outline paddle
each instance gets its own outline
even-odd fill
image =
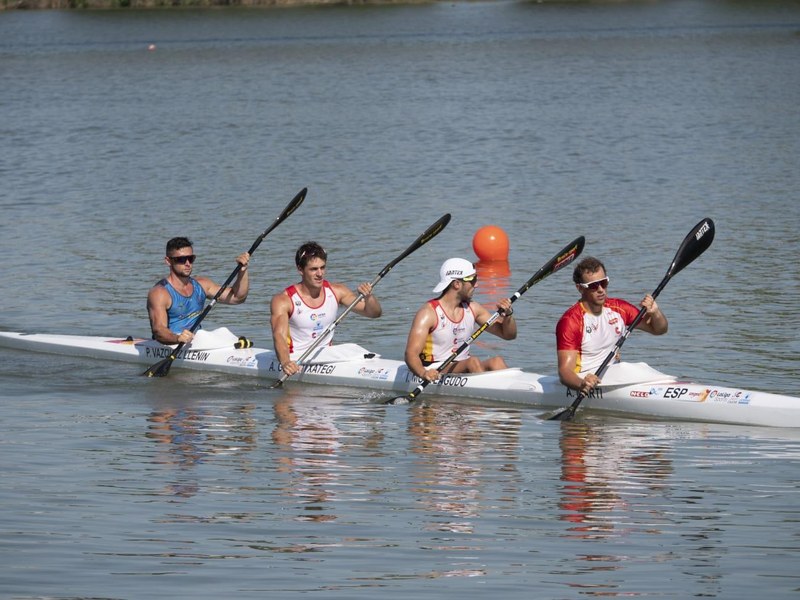
[[[533,275],[530,279],[511,296],[509,300],[512,304],[531,287],[546,277],[571,263],[582,252],[585,242],[584,236],[580,236],[562,249]],[[498,310],[449,356],[437,369],[439,373],[443,372],[456,358],[503,314]],[[415,400],[431,382],[424,379],[409,395],[392,398],[384,402],[384,404],[403,404]]]
[[[251,256],[268,234],[292,214],[302,203],[306,196],[307,188],[303,188],[291,201],[274,221],[255,241],[248,252]],[[142,374],[150,377],[162,377],[167,375],[173,362],[185,344],[180,341],[168,357],[155,364]],[[190,329],[192,333],[196,331],[202,321],[217,301],[224,289],[228,287],[241,270],[241,265],[237,265],[233,271],[201,313]]]
[[[451,219],[451,215],[448,212],[429,227],[401,254],[385,266],[371,283],[372,288],[395,266],[401,261],[415,251],[432,239],[444,229]],[[360,292],[357,297],[323,332],[295,362],[301,364],[330,334],[343,319],[365,296]],[[272,385],[271,388],[276,388],[281,386],[290,376],[284,373],[281,378]]]
[[[713,221],[709,218],[705,218],[697,224],[682,242],[666,274],[652,294],[654,299],[659,295],[670,279],[702,254],[711,244],[714,238],[715,230]],[[642,307],[634,319],[617,341],[614,346],[595,373],[598,378],[602,377],[607,368],[619,351],[627,338],[644,316],[646,309]],[[586,396],[581,391],[569,407],[559,409],[541,418],[545,420],[558,420],[563,421],[570,420],[575,414],[578,407]]]

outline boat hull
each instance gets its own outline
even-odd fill
[[[680,380],[655,370],[643,363],[623,363],[611,367],[604,378],[603,386],[582,402],[582,409],[608,411],[613,413],[664,419],[782,427],[800,427],[800,398],[723,386],[712,386]],[[439,395],[463,398],[485,399],[535,407],[556,408],[568,406],[575,400],[574,392],[561,385],[556,376],[539,374],[515,368],[485,373],[446,375],[426,388],[422,398]],[[401,361],[382,358],[354,344],[337,345],[334,359],[304,365],[301,372],[287,382],[345,386],[378,391],[387,395],[403,395],[414,389],[420,382]],[[175,348],[147,339],[0,332],[0,346],[14,349],[129,362],[149,366],[169,356]],[[273,350],[253,347],[241,349],[233,347],[239,339],[224,328],[208,332],[200,332],[193,343],[183,348],[176,357],[172,367],[214,371],[275,381],[283,375]]]

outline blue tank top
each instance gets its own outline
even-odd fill
[[[190,329],[204,308],[207,296],[203,288],[195,279],[191,279],[193,287],[192,295],[188,297],[181,295],[166,279],[162,279],[159,283],[168,291],[172,300],[171,305],[167,312],[168,318],[168,326],[171,331],[176,334],[180,334],[184,329]]]

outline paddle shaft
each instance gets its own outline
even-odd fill
[[[401,261],[441,232],[450,221],[451,216],[448,212],[434,223],[422,234],[402,253],[385,266],[370,284],[373,288],[384,277]],[[295,362],[300,364],[316,350],[338,325],[354,308],[359,302],[365,298],[364,294],[359,292],[357,297],[323,332]],[[270,387],[275,388],[280,386],[288,379],[289,375],[285,374]]]
[[[693,261],[709,247],[713,240],[715,231],[713,221],[709,219],[704,219],[689,233],[683,241],[664,277],[651,295],[655,300],[673,276]],[[634,319],[619,338],[600,366],[594,373],[598,378],[602,377],[606,370],[620,350],[630,334],[638,325],[646,312],[646,308],[642,307]],[[583,392],[579,392],[576,398],[570,406],[545,418],[545,420],[570,420],[586,396]]]
[[[522,286],[509,298],[511,305],[517,300],[532,286],[551,274],[559,270],[570,263],[582,252],[586,239],[581,235],[566,246],[540,269]],[[441,373],[465,350],[503,314],[500,309],[492,314],[488,320],[483,324],[466,340],[455,350],[451,354],[436,370]],[[415,389],[406,396],[402,397],[410,401],[415,400],[432,381],[423,380]],[[395,398],[390,403],[399,399]]]
[[[292,200],[275,220],[254,242],[248,251],[251,257],[266,236],[294,212],[303,202],[307,193],[307,188],[303,188]],[[197,330],[203,320],[217,302],[219,297],[240,273],[242,267],[238,262],[236,267],[215,294],[189,329],[193,333]],[[185,342],[179,342],[167,358],[154,365],[142,374],[150,377],[167,375],[171,366],[181,349],[185,346]]]

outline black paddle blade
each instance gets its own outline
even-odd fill
[[[305,199],[307,192],[307,188],[303,187],[287,205],[280,214],[268,228],[257,238],[248,251],[248,253],[252,255],[267,235],[298,209]],[[226,287],[232,282],[232,277],[222,287]],[[235,271],[231,276],[235,276],[237,272]]]
[[[585,243],[585,236],[579,236],[568,245],[564,247],[560,253],[552,259],[552,266],[549,272],[553,273],[570,264],[582,253]]]
[[[414,399],[408,396],[401,396],[392,398],[382,403],[388,405],[398,405],[409,404]]]
[[[576,412],[576,408],[572,405],[565,408],[560,408],[553,411],[540,416],[539,418],[542,420],[551,421],[570,421],[574,416]]]
[[[143,374],[148,377],[163,377],[168,374],[174,360],[174,356],[171,355],[147,369]]]
[[[307,187],[305,187],[299,191],[286,207],[282,213],[276,218],[276,222],[280,222],[284,220],[290,216],[301,205],[305,199],[307,194]]]
[[[420,236],[412,246],[420,246],[425,244],[442,231],[447,225],[451,219],[451,213],[447,213],[433,224],[424,232]]]
[[[563,248],[535,273],[512,297],[512,303],[531,287],[542,280],[573,262],[582,253],[585,243],[585,236],[579,236]]]
[[[708,249],[713,241],[715,233],[715,228],[713,220],[709,218],[705,218],[698,223],[686,237],[679,248],[668,271],[668,276],[673,276],[686,267]]]
[[[403,253],[398,256],[383,268],[376,279],[375,283],[388,274],[389,271],[400,262],[439,234],[447,225],[451,219],[450,213],[446,213],[424,231]]]
[[[547,420],[568,421],[572,420],[575,414],[575,409],[570,406],[558,413],[548,418]]]

